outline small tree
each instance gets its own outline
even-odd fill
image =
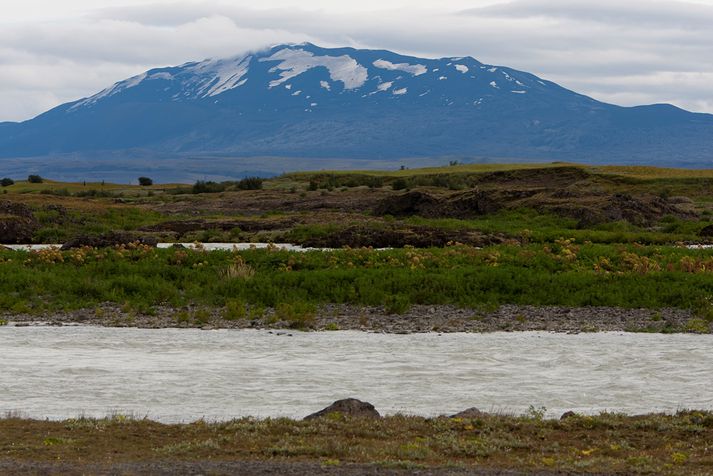
[[[6,187],[10,186],[14,184],[14,180],[13,180],[10,178],[4,178],[0,180],[0,186],[5,187]]]
[[[147,177],[139,177],[138,180],[140,186],[151,186],[153,185],[153,181],[151,178]]]
[[[39,175],[29,175],[28,178],[28,182],[31,183],[37,184],[39,183],[43,183],[43,178]]]

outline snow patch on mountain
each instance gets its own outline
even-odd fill
[[[395,95],[404,95],[408,92],[408,88],[402,88],[400,89],[394,90],[392,93]]]
[[[394,71],[401,71],[409,73],[415,76],[419,76],[428,72],[426,65],[416,64],[400,63],[396,64],[382,59],[380,59],[373,62],[373,65],[378,68],[383,69]]]
[[[249,72],[249,66],[252,56],[240,58],[234,58],[226,60],[207,60],[190,67],[185,71],[194,73],[202,79],[199,84],[196,92],[198,96],[205,98],[219,95],[227,91],[241,86],[245,84],[244,77]]]
[[[469,72],[469,68],[467,66],[460,64],[456,64],[458,65],[455,65],[456,70],[457,70],[462,73],[465,74]]]
[[[158,72],[150,75],[145,79],[150,80],[173,80],[174,78],[172,74],[167,72]]]
[[[138,75],[117,83],[110,87],[105,89],[98,93],[77,103],[68,110],[72,111],[81,107],[94,105],[101,100],[115,95],[121,92],[134,87],[138,85],[146,79],[147,73]]]
[[[312,53],[301,49],[284,48],[267,58],[260,58],[260,62],[275,61],[281,61],[278,65],[272,68],[270,72],[280,72],[280,78],[270,82],[269,87],[272,88],[280,85],[293,78],[302,74],[311,69],[318,67],[323,67],[327,68],[333,81],[341,81],[346,89],[355,89],[361,87],[368,80],[368,71],[355,60],[348,55],[338,56],[316,56]]]

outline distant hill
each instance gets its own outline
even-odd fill
[[[669,105],[621,107],[596,101],[525,72],[481,63],[471,57],[430,59],[403,56],[389,51],[321,48],[312,44],[282,45],[244,56],[188,63],[180,66],[155,69],[118,83],[93,96],[57,107],[25,123],[0,123],[0,168],[12,171],[23,167],[51,175],[94,174],[135,175],[135,171],[153,168],[156,175],[177,178],[237,176],[248,170],[266,174],[298,169],[354,167],[366,159],[370,167],[381,164],[389,168],[422,157],[421,166],[455,157],[461,160],[546,160],[703,167],[713,164],[713,115],[691,113]]]

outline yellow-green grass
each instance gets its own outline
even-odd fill
[[[640,179],[679,179],[702,178],[713,178],[713,168],[709,169],[668,168],[647,166],[618,166],[614,165],[596,166],[564,162],[552,162],[548,163],[513,163],[491,164],[463,164],[451,166],[420,168],[391,171],[367,170],[339,171],[308,171],[286,174],[283,178],[304,179],[317,175],[335,175],[340,176],[361,175],[400,178],[424,175],[451,174],[473,174],[499,172],[519,170],[547,169],[567,167],[576,167],[593,174],[622,176]]]
[[[61,421],[6,419],[0,421],[0,466],[46,463],[57,464],[73,474],[95,474],[98,464],[108,466],[143,462],[172,464],[213,461],[228,462],[247,461],[284,464],[314,462],[329,468],[352,464],[376,464],[369,475],[390,468],[409,470],[439,468],[483,470],[489,474],[501,471],[518,471],[554,474],[651,474],[696,475],[711,474],[713,459],[709,448],[713,433],[713,416],[706,412],[682,412],[675,415],[626,416],[622,415],[575,416],[562,420],[548,420],[534,412],[527,416],[482,415],[476,418],[425,418],[396,415],[381,419],[350,418],[335,413],[319,419],[300,421],[281,418],[261,420],[248,418],[221,423],[199,422],[169,425],[119,416],[101,420],[83,418]]]
[[[134,193],[138,191],[164,191],[170,189],[174,189],[180,186],[176,184],[155,184],[151,186],[143,186],[135,185],[94,182],[64,182],[44,179],[42,183],[31,183],[27,181],[16,181],[15,184],[1,188],[9,193],[18,193],[22,194],[31,193],[40,193],[44,191],[50,191],[65,190],[71,193],[92,191],[92,190],[116,193]]]
[[[596,167],[586,167],[586,170],[592,173],[624,176],[646,180],[647,179],[695,179],[708,178],[713,179],[713,168],[709,169],[695,169],[673,168],[667,168],[647,166],[600,166]]]
[[[303,178],[307,178],[314,175],[363,175],[389,177],[407,177],[421,175],[431,175],[449,173],[484,173],[504,171],[537,169],[576,166],[580,165],[562,162],[552,162],[550,163],[513,163],[491,164],[465,164],[450,166],[418,168],[391,171],[381,170],[362,170],[344,171],[340,170],[328,171],[330,170],[296,172],[287,174],[283,177]]]

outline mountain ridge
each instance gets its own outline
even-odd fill
[[[308,167],[310,158],[381,159],[386,165],[405,158],[446,157],[504,157],[528,160],[571,160],[595,163],[612,162],[659,165],[709,164],[713,154],[713,115],[689,112],[668,104],[625,107],[604,103],[528,73],[507,67],[484,64],[471,57],[419,58],[382,50],[362,50],[351,48],[322,48],[310,43],[277,46],[228,58],[189,62],[178,66],[155,68],[117,83],[91,96],[59,106],[22,123],[0,122],[0,159],[76,155],[84,157],[109,153],[129,158],[137,150],[160,157],[214,156],[235,157],[281,156],[295,159],[295,168]]]

